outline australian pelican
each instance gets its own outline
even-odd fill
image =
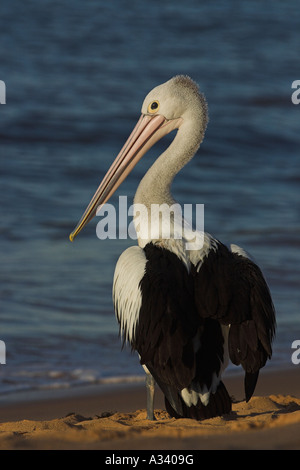
[[[201,234],[203,242],[199,249],[188,249],[184,238],[161,236],[161,226],[155,238],[151,238],[145,226],[152,220],[139,217],[136,226],[138,237],[138,245],[126,249],[117,262],[113,285],[113,298],[116,315],[123,337],[139,355],[140,361],[146,372],[147,398],[147,417],[154,420],[153,402],[155,381],[159,385],[165,397],[166,408],[171,416],[192,418],[200,420],[228,413],[231,409],[231,399],[221,379],[222,374],[230,358],[233,364],[242,366],[245,372],[244,386],[246,401],[250,399],[254,391],[259,372],[272,353],[272,342],[275,332],[275,313],[269,290],[260,269],[239,246],[233,245],[228,248],[208,233]],[[179,129],[170,146],[160,155],[140,182],[133,204],[141,204],[149,210],[153,203],[170,207],[175,203],[170,191],[173,178],[194,155],[203,139],[208,119],[206,101],[194,81],[185,76],[176,76],[152,90],[145,98],[140,119],[94,195],[77,226],[70,236],[71,241],[94,216],[97,209],[107,201],[141,158],[157,141],[174,129]],[[175,233],[178,220],[169,211],[169,221],[173,226]]]

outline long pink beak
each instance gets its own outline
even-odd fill
[[[148,150],[161,138],[179,126],[182,120],[181,118],[172,120],[167,120],[164,116],[160,115],[151,116],[142,114],[140,118],[126,142],[105,176],[91,200],[79,222],[74,230],[69,237],[71,242],[84,227],[96,214],[97,209],[105,204],[128,175],[137,163]]]

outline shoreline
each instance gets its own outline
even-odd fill
[[[100,414],[109,411],[115,411],[128,412],[133,411],[132,403],[136,403],[135,407],[146,408],[146,391],[144,377],[140,376],[133,379],[107,382],[108,383],[77,385],[72,387],[38,390],[19,391],[0,396],[0,424],[7,420],[14,421],[25,419],[55,419],[58,413],[72,413],[72,405],[76,412]],[[269,367],[262,369],[255,389],[254,396],[277,394],[291,395],[291,389],[297,394],[293,396],[300,397],[300,365],[276,369]],[[234,401],[240,401],[244,399],[244,375],[242,370],[223,374],[223,381],[230,395]],[[155,408],[164,408],[164,399],[162,393],[156,384],[155,393]],[[114,403],[118,403],[117,408]]]
[[[200,422],[185,419],[171,420],[165,411],[163,395],[156,387],[155,406],[157,420],[153,422],[146,421],[146,392],[144,383],[131,383],[83,387],[62,390],[58,392],[48,391],[34,399],[34,394],[26,394],[27,398],[19,401],[15,399],[0,404],[0,449],[176,449],[241,449],[245,448],[270,449],[300,449],[300,368],[296,366],[283,370],[262,370],[254,396],[247,404],[243,400],[243,374],[224,376],[224,382],[230,395],[234,397],[233,412],[228,415]]]

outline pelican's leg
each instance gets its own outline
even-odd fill
[[[154,411],[154,403],[155,385],[155,381],[153,377],[146,366],[142,365],[146,373],[146,382],[147,402],[147,419],[151,420],[155,420]]]
[[[155,385],[155,381],[153,377],[150,373],[146,373],[146,380],[147,400],[147,419],[151,420],[155,420],[154,411],[154,403]]]

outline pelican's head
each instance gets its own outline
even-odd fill
[[[142,107],[142,114],[155,116],[157,114],[164,116],[166,120],[170,121],[181,118],[181,122],[187,119],[193,118],[197,118],[197,125],[205,128],[207,123],[207,109],[204,97],[199,91],[198,85],[188,76],[179,75],[174,77],[168,81],[150,91],[144,100]]]
[[[105,204],[145,153],[161,138],[175,129],[179,129],[189,123],[194,123],[200,142],[203,137],[207,122],[207,110],[204,96],[200,93],[197,85],[193,80],[186,76],[179,75],[156,87],[148,93],[143,103],[140,118],[122,149],[111,166],[94,195],[75,229],[70,235],[69,240],[73,241],[75,237],[82,229],[96,214],[97,209]]]

